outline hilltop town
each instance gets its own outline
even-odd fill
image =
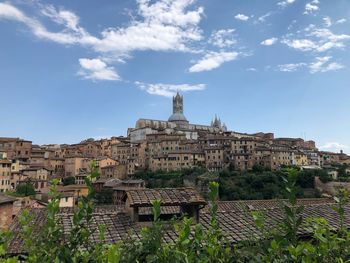
[[[0,192],[8,194],[0,194],[0,203],[3,215],[0,223],[0,227],[8,227],[14,216],[25,207],[45,207],[50,200],[48,194],[51,180],[57,179],[59,183],[57,191],[61,194],[60,207],[74,207],[82,195],[87,195],[86,177],[90,174],[91,162],[95,163],[101,177],[94,181],[94,188],[98,193],[103,192],[102,203],[124,204],[124,197],[128,189],[145,189],[147,182],[147,173],[163,172],[167,173],[198,169],[204,174],[219,174],[223,171],[236,171],[241,173],[262,169],[266,171],[277,172],[286,167],[295,167],[299,169],[327,171],[331,178],[336,179],[339,167],[345,167],[344,173],[349,173],[350,157],[342,152],[338,153],[318,151],[314,141],[305,141],[300,138],[275,138],[273,133],[259,133],[251,134],[229,131],[224,123],[216,116],[210,125],[190,124],[184,114],[184,98],[178,93],[173,98],[173,113],[167,121],[147,119],[138,119],[134,128],[129,128],[126,137],[121,136],[98,140],[88,139],[76,144],[35,145],[30,141],[18,138],[0,138]],[[197,181],[191,185],[196,187],[199,192],[207,191],[208,184]],[[171,184],[171,180],[165,179],[166,183],[162,183],[163,187],[188,186],[188,184]],[[275,197],[269,189],[264,190],[269,194],[257,198],[271,198]],[[233,192],[229,182],[227,192]],[[314,182],[304,184],[309,188]],[[141,178],[134,175],[144,173]],[[241,195],[236,195],[236,199],[240,199]],[[231,199],[232,193],[226,199]]]
[[[87,230],[90,234],[99,232],[99,226],[105,225],[108,233],[104,242],[111,244],[125,239],[130,231],[140,232],[142,227],[153,218],[152,206],[155,200],[161,200],[159,218],[164,221],[185,216],[192,218],[193,222],[202,224],[205,229],[211,229],[210,217],[211,211],[204,197],[208,190],[208,180],[214,181],[226,171],[230,177],[233,172],[244,176],[251,171],[269,171],[272,175],[287,167],[293,167],[299,170],[321,170],[336,180],[340,167],[345,168],[345,173],[349,173],[350,157],[343,153],[322,152],[317,149],[314,141],[305,141],[300,138],[275,138],[273,133],[248,134],[231,131],[216,116],[210,125],[190,124],[184,114],[183,97],[178,93],[173,99],[173,113],[167,121],[140,119],[136,122],[135,128],[129,128],[127,137],[115,137],[99,140],[89,139],[73,145],[33,145],[31,141],[18,138],[0,138],[0,196],[0,229],[10,228],[14,236],[9,241],[8,254],[20,257],[26,254],[26,248],[23,242],[23,228],[20,217],[23,211],[29,211],[36,235],[41,235],[41,228],[45,226],[48,205],[54,197],[49,193],[52,180],[57,178],[58,208],[56,217],[63,219],[57,221],[57,227],[62,228],[65,233],[72,234],[70,223],[77,215],[77,211],[84,211],[84,204],[89,206],[88,199],[92,190],[87,183],[91,182],[90,173],[97,169],[100,175],[92,181],[93,188],[96,193],[91,211],[87,213],[93,218]],[[283,200],[244,200],[240,201],[218,201],[218,222],[231,244],[236,244],[250,239],[249,232],[252,224],[245,210],[258,211],[266,211],[272,220],[271,228],[280,223],[280,204]],[[146,187],[147,174],[166,173],[191,171],[198,178],[191,183],[189,179],[178,187],[162,188]],[[337,227],[337,216],[332,213],[333,200],[328,198],[298,199],[298,204],[305,206],[304,217],[309,218],[315,215],[321,216],[328,213],[331,227]],[[301,187],[313,187],[315,174],[302,178]],[[170,228],[162,233],[169,237],[170,242],[176,242],[177,233]],[[272,192],[281,190],[274,184],[270,190],[259,188],[269,194],[264,196],[275,197]],[[308,229],[300,228],[298,235],[308,236],[312,234]],[[271,175],[261,172],[261,176],[267,178],[269,188],[273,181]],[[206,183],[201,182],[202,175],[198,171],[210,176]],[[235,192],[238,188],[229,187],[227,192]],[[134,177],[141,172],[144,180]],[[91,239],[92,244],[98,244],[99,240]],[[238,221],[243,223],[241,228],[236,227]],[[243,187],[242,183],[238,183],[243,191],[247,191]],[[84,226],[78,222],[76,227],[80,228]]]
[[[29,180],[34,183],[36,192],[46,188],[50,179],[55,178],[75,177],[76,185],[84,184],[84,179],[89,171],[89,163],[95,160],[103,178],[129,179],[138,171],[148,170],[153,171],[176,171],[188,168],[199,167],[204,167],[210,172],[215,172],[227,169],[243,171],[250,170],[255,166],[261,166],[273,171],[285,166],[295,166],[315,169],[337,164],[350,164],[350,157],[342,152],[338,153],[318,151],[314,141],[305,141],[300,138],[275,138],[273,133],[259,133],[251,134],[229,131],[224,123],[217,117],[208,125],[190,124],[184,114],[184,98],[178,93],[173,99],[173,113],[167,121],[147,119],[139,119],[134,128],[129,128],[126,137],[114,137],[100,140],[88,139],[76,144],[35,145],[30,141],[18,138],[0,138],[0,193],[15,189],[18,184]]]

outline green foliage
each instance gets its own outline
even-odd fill
[[[224,170],[219,173],[220,193],[221,200],[241,200],[264,199],[272,199],[285,197],[282,193],[284,186],[283,178],[288,172],[289,169],[293,169],[296,174],[296,180],[295,185],[297,197],[317,197],[318,193],[314,188],[314,177],[318,174],[314,171],[305,171],[293,168],[285,168],[280,171],[275,171],[273,172],[264,170],[257,166],[254,171],[239,172],[235,171]]]
[[[265,171],[269,171],[271,170],[266,167],[256,164],[252,167],[252,172],[257,173],[263,173]]]
[[[321,180],[322,183],[326,183],[332,180],[331,176],[325,171],[319,171],[318,175],[320,180]]]
[[[32,183],[28,182],[27,183],[23,183],[19,184],[16,188],[16,194],[19,196],[30,196],[35,195],[35,189]]]
[[[340,165],[338,167],[338,177],[348,178],[349,176],[349,174],[347,174],[346,170],[348,167],[348,165],[344,164]]]
[[[194,167],[192,168],[188,168],[177,171],[168,171],[170,172],[160,170],[153,172],[148,170],[146,171],[137,171],[134,178],[146,180],[146,186],[149,188],[158,188],[177,187],[181,187],[185,184],[183,184],[184,177],[191,176],[195,177],[205,173],[206,169],[202,167]]]
[[[48,204],[47,209],[47,219],[46,224],[42,227],[39,235],[36,234],[35,227],[32,223],[33,217],[28,210],[24,210],[20,216],[19,219],[22,226],[22,230],[21,234],[25,244],[26,251],[28,252],[28,256],[26,259],[27,262],[57,262],[60,257],[60,252],[63,246],[61,241],[63,237],[63,231],[58,227],[56,215],[59,209],[59,201],[58,194],[56,188],[58,182],[55,179],[52,183],[50,190],[49,195],[52,201]]]
[[[316,175],[315,174],[315,170],[301,170],[303,171],[299,171],[296,176],[296,185],[297,185],[303,188],[314,188],[314,184],[315,180],[314,179]]]
[[[92,172],[85,180],[89,190],[89,194],[85,197],[83,196],[78,203],[77,208],[74,212],[72,223],[72,228],[69,234],[65,235],[62,228],[59,223],[59,195],[56,189],[58,182],[56,179],[52,183],[49,194],[50,201],[47,207],[46,223],[38,231],[37,226],[32,225],[33,218],[29,211],[24,210],[19,219],[22,226],[22,237],[25,243],[25,248],[28,253],[26,260],[28,262],[98,262],[103,259],[103,226],[99,229],[101,243],[96,244],[92,244],[90,237],[98,230],[91,228],[93,207],[93,194],[92,179],[97,178],[99,174],[95,163],[92,163],[90,168]]]
[[[91,228],[94,193],[91,180],[99,176],[96,167],[93,163],[91,167],[92,174],[85,179],[89,190],[88,196],[81,199],[73,216],[71,233],[65,235],[58,222],[59,201],[56,189],[57,181],[52,182],[50,194],[51,201],[48,206],[46,223],[38,232],[32,224],[31,216],[27,210],[19,217],[23,228],[22,234],[28,254],[22,262],[106,262],[110,263],[129,262],[185,263],[240,262],[332,262],[350,262],[350,232],[345,225],[345,206],[348,202],[349,196],[346,190],[340,189],[335,199],[334,211],[339,215],[339,231],[334,231],[325,218],[311,218],[304,221],[302,217],[303,207],[297,205],[298,187],[298,180],[308,185],[308,179],[300,179],[300,171],[290,168],[285,169],[280,177],[264,178],[267,172],[263,172],[263,180],[259,180],[255,177],[248,176],[246,181],[256,189],[264,189],[265,185],[276,182],[283,185],[285,191],[281,195],[289,200],[282,206],[283,218],[281,224],[273,228],[267,226],[267,219],[262,211],[247,211],[247,216],[252,218],[260,235],[256,235],[252,232],[251,239],[238,244],[232,247],[221,230],[217,219],[219,184],[215,182],[210,183],[209,202],[211,218],[208,230],[202,225],[194,222],[193,218],[184,217],[181,221],[160,221],[161,201],[156,199],[153,203],[153,211],[154,219],[150,226],[144,227],[139,235],[133,232],[124,240],[115,244],[104,245],[104,226],[99,226],[100,242],[92,245],[90,238],[98,230]],[[0,263],[6,263],[18,262],[16,258],[6,258],[6,249],[10,234],[0,233]],[[302,240],[298,238],[297,232],[302,224],[308,227],[312,234],[312,240]],[[170,244],[165,242],[165,232],[170,229],[174,229],[177,234],[176,240]],[[226,174],[225,180],[231,177]]]
[[[221,200],[240,200],[263,199],[271,199],[283,197],[282,192],[284,183],[282,178],[287,173],[288,167],[285,167],[282,171],[271,171],[261,166],[255,165],[252,171],[245,171],[241,172],[227,169],[221,171],[217,173],[219,178],[220,190],[220,196]],[[195,167],[195,168],[169,172],[161,171],[152,172],[150,171],[141,171],[137,172],[135,177],[146,181],[146,186],[149,188],[182,187],[184,179],[189,176],[198,177],[206,172],[204,168],[200,167]],[[317,197],[318,195],[316,190],[312,191],[314,188],[314,177],[325,172],[322,170],[301,170],[294,167],[289,167],[297,171],[296,180],[297,197]]]
[[[71,176],[67,177],[64,177],[62,180],[63,185],[71,185],[75,184],[75,177]]]
[[[264,172],[261,174],[256,174],[248,172],[237,175],[235,171],[232,176],[219,177],[220,189],[220,196],[222,200],[237,200],[260,199],[269,199],[279,197],[281,197],[282,182],[282,178],[276,174],[271,172]]]
[[[4,255],[5,256],[8,244],[8,242],[11,236],[11,233],[7,231],[4,231],[0,230],[0,262],[2,262],[1,259]]]

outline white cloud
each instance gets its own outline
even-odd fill
[[[190,91],[200,91],[205,89],[207,85],[203,84],[195,84],[197,85],[183,84],[178,85],[172,84],[164,84],[160,83],[156,84],[151,84],[140,82],[135,82],[136,85],[143,90],[152,95],[157,95],[167,97],[171,97],[175,95],[177,91],[187,92]]]
[[[326,28],[317,28],[313,25],[309,25],[305,30],[305,35],[300,39],[293,39],[292,35],[289,35],[288,38],[285,38],[281,41],[288,46],[295,49],[306,52],[308,51],[319,52],[324,52],[336,48],[345,48],[345,41],[350,40],[350,35],[342,34],[337,35],[333,33],[330,29]]]
[[[245,70],[255,72],[258,70],[256,68],[250,67],[252,68],[248,68]]]
[[[313,50],[317,48],[317,46],[313,41],[306,39],[296,39],[292,40],[288,39],[285,39],[281,42],[295,49],[303,51],[308,51]]]
[[[237,14],[235,17],[235,19],[243,21],[247,21],[249,18],[250,17],[243,14]]]
[[[116,72],[113,67],[108,67],[107,64],[100,59],[92,59],[83,58],[79,59],[79,61],[81,68],[81,69],[78,73],[78,75],[82,76],[86,79],[97,80],[119,80],[120,78],[118,74]]]
[[[105,29],[100,33],[101,38],[90,34],[83,28],[79,24],[79,17],[70,11],[61,9],[57,10],[54,6],[50,5],[44,6],[40,5],[42,15],[48,17],[54,22],[63,28],[57,32],[51,32],[40,22],[36,18],[32,18],[26,15],[16,7],[7,3],[0,3],[0,19],[5,19],[20,22],[27,26],[30,30],[37,38],[49,40],[58,43],[68,45],[79,45],[90,48],[105,58],[110,60],[130,57],[129,53],[137,50],[142,51],[146,50],[161,51],[188,52],[192,51],[192,43],[202,39],[202,32],[198,26],[203,12],[203,7],[188,9],[194,4],[195,0],[160,0],[156,2],[149,0],[138,0],[138,13],[140,18],[131,22],[126,27],[113,27]]]
[[[342,34],[337,35],[333,33],[328,29],[322,28],[324,29],[316,29],[309,33],[310,36],[318,38],[318,46],[315,51],[322,52],[326,51],[332,48],[342,48],[345,46],[344,41],[350,39],[350,35]]]
[[[286,72],[294,72],[303,67],[307,65],[306,63],[293,63],[289,64],[285,64],[279,65],[277,66],[279,71]]]
[[[67,10],[61,9],[62,10],[58,10],[52,5],[46,5],[48,6],[43,6],[41,10],[40,10],[43,15],[48,17],[58,24],[63,25],[72,30],[78,32],[82,30],[79,26],[79,17],[77,16],[73,13]]]
[[[344,18],[338,20],[334,23],[338,24],[342,24],[346,22],[347,20]]]
[[[330,17],[328,16],[323,18],[324,24],[326,27],[331,27],[332,25],[332,21]]]
[[[322,57],[317,57],[316,60],[309,65],[310,73],[326,72],[331,71],[336,71],[343,68],[344,67],[342,64],[334,62],[330,62],[330,60],[333,58],[330,56],[326,56]]]
[[[303,68],[305,68],[309,69],[310,73],[314,74],[315,73],[321,73],[331,71],[336,71],[341,69],[344,67],[342,64],[335,62],[331,62],[332,57],[330,56],[325,56],[323,57],[316,57],[315,60],[309,63],[302,62],[298,63],[283,64],[277,66],[277,70],[283,72],[294,72]]]
[[[105,29],[102,33],[103,38],[100,44],[96,46],[96,50],[104,52],[116,52],[117,54],[121,52],[129,52],[137,50],[172,51],[190,51],[190,44],[194,41],[198,41],[202,39],[201,31],[198,26],[204,9],[200,7],[192,11],[186,11],[194,2],[193,0],[178,0],[174,1],[162,0],[155,2],[148,0],[139,0],[139,13],[142,18],[140,21],[133,21],[129,26],[122,28],[113,28]]]
[[[21,11],[15,7],[10,4],[6,3],[0,3],[0,19],[5,19],[20,22],[26,25],[32,32],[35,36],[41,39],[44,39],[56,42],[62,44],[75,44],[79,42],[83,43],[87,43],[89,41],[84,37],[89,37],[83,33],[87,33],[80,28],[76,28],[76,31],[71,28],[67,27],[65,31],[63,30],[59,32],[51,32],[46,29],[39,21],[33,18],[28,17]],[[72,26],[67,20],[69,18],[66,18],[66,25]],[[64,18],[60,18],[62,22]],[[58,21],[59,19],[55,20]]]
[[[344,150],[349,149],[349,146],[336,142],[329,142],[320,147],[321,150],[326,151],[340,152],[340,150]]]
[[[210,52],[208,53],[191,67],[190,66],[189,72],[196,72],[209,71],[213,69],[217,68],[223,64],[223,63],[231,61],[237,59],[239,53],[235,52],[225,52],[221,51],[223,52]]]
[[[132,21],[127,27],[118,27],[105,29],[101,32],[102,38],[95,37],[86,32],[86,30],[79,26],[79,18],[72,12],[65,10],[56,10],[52,5],[42,8],[41,13],[50,18],[55,22],[65,28],[59,32],[50,32],[39,22],[35,19],[27,17],[18,9],[10,4],[0,3],[0,19],[3,18],[18,21],[27,25],[38,38],[46,39],[63,44],[78,44],[90,47],[94,50],[98,52],[106,53],[112,56],[125,56],[126,53],[138,50],[173,51],[189,51],[189,46],[192,41],[197,41],[202,40],[201,31],[197,25],[200,21],[203,8],[201,7],[191,11],[187,11],[188,7],[193,4],[194,0],[179,0],[173,1],[163,0],[153,3],[149,0],[138,0],[138,11],[141,18],[139,21]]]
[[[305,5],[305,9],[304,14],[310,14],[314,12],[319,10],[319,5],[318,7],[319,1],[320,0],[314,0],[310,2]]]
[[[261,45],[270,46],[275,44],[278,40],[278,38],[274,37],[272,38],[270,38],[265,40],[260,43]]]
[[[235,29],[223,29],[215,31],[211,34],[211,36],[208,42],[211,44],[220,48],[226,48],[232,46],[237,43],[237,41],[234,36]]]
[[[283,1],[277,3],[277,4],[282,7],[284,8],[291,4],[292,4],[296,1],[294,0],[285,0]]]
[[[272,15],[272,12],[269,12],[259,17],[258,20],[260,22],[265,22],[268,17]]]

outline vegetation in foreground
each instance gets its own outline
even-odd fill
[[[297,230],[304,220],[301,215],[303,208],[297,206],[297,192],[296,187],[297,171],[290,169],[284,180],[286,193],[290,204],[283,206],[284,214],[284,222],[275,229],[265,229],[264,216],[258,212],[252,212],[251,215],[257,226],[263,234],[262,239],[252,239],[242,243],[231,246],[225,238],[225,233],[221,232],[217,219],[217,202],[219,185],[215,183],[210,184],[210,196],[211,218],[209,230],[204,231],[202,224],[193,225],[192,219],[186,218],[179,222],[174,222],[173,226],[177,233],[177,240],[173,243],[163,243],[164,227],[170,227],[159,220],[161,202],[156,200],[153,204],[154,221],[151,227],[145,227],[142,231],[140,239],[136,239],[132,234],[125,240],[116,244],[104,244],[103,234],[100,235],[100,241],[97,245],[91,243],[89,237],[93,232],[90,227],[92,218],[93,204],[93,190],[91,180],[99,175],[93,167],[92,174],[85,180],[90,191],[88,196],[80,201],[73,217],[73,224],[72,231],[67,235],[63,236],[63,231],[57,221],[57,214],[59,210],[59,201],[54,182],[50,194],[53,201],[48,205],[47,222],[42,228],[38,236],[33,237],[34,227],[30,224],[31,217],[27,210],[19,217],[23,228],[22,238],[24,239],[27,253],[21,262],[165,262],[277,262],[350,262],[350,232],[344,225],[345,212],[344,207],[348,200],[348,193],[344,190],[340,190],[339,195],[335,198],[336,204],[333,209],[338,213],[340,218],[338,232],[331,229],[326,219],[322,218],[311,218],[308,223],[313,234],[313,238],[308,241],[298,239]],[[7,244],[11,233],[1,234],[0,243],[0,262],[19,262],[18,258],[6,257]],[[103,233],[103,226],[100,226],[100,232]]]

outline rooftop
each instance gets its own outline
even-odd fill
[[[252,206],[258,210],[263,210],[263,214],[267,228],[276,228],[284,219],[284,215],[279,205],[284,200],[248,200],[246,201],[236,201],[218,202],[219,208],[217,218],[220,227],[229,242],[235,243],[247,240],[253,237],[259,238],[264,236],[255,225],[253,218],[248,215],[242,207],[247,207]],[[96,208],[93,213],[92,228],[97,231],[91,237],[94,242],[99,242],[99,226],[103,225],[106,226],[105,232],[105,243],[109,244],[117,242],[125,238],[131,233],[139,237],[142,225],[132,222],[130,217],[124,213],[122,207],[115,206],[109,207]],[[333,209],[332,201],[329,199],[301,199],[297,202],[305,206],[304,210],[302,214],[303,218],[319,217],[323,217],[328,220],[331,228],[338,229],[340,217]],[[21,226],[16,218],[11,227],[14,235],[9,247],[9,254],[18,254],[24,252],[24,245],[20,236]],[[66,234],[72,229],[72,222],[73,210],[71,209],[61,209],[59,214],[60,222]],[[33,225],[37,226],[35,231],[39,231],[46,219],[46,209],[31,209],[31,213],[34,219]],[[199,222],[202,224],[205,231],[209,229],[211,216],[208,209],[201,210]],[[164,242],[175,242],[177,235],[173,228],[170,227],[165,229]],[[302,224],[298,230],[299,237],[311,237],[312,234],[306,224]],[[350,205],[345,205],[345,216],[344,225],[350,229]],[[162,212],[166,214],[178,211],[178,207],[174,206],[162,207]],[[143,207],[139,209],[141,214],[149,212],[150,207]]]
[[[188,187],[189,188],[173,188],[151,189],[141,189],[127,190],[126,193],[129,203],[131,207],[142,207],[152,206],[152,201],[157,200],[161,200],[163,206],[177,206],[190,204],[195,205],[205,205],[206,203],[204,199],[197,191],[192,188]]]
[[[0,192],[0,205],[3,204],[9,203],[13,203],[16,199],[12,197],[8,196],[4,194],[1,194]]]

